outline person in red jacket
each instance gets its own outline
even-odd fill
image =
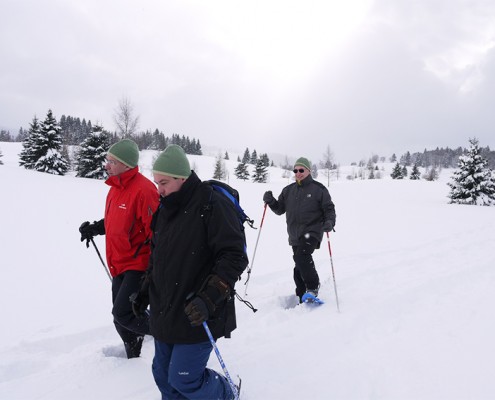
[[[109,271],[112,277],[112,297],[113,305],[112,312],[115,328],[123,341],[128,359],[140,356],[144,335],[149,334],[149,317],[147,313],[137,318],[133,312],[129,296],[140,287],[144,272],[147,268],[150,255],[151,224],[152,216],[159,203],[159,195],[155,184],[138,171],[139,150],[137,145],[133,140],[123,139],[110,147],[107,156],[106,170],[109,176],[105,183],[110,186],[106,201],[104,218],[91,224],[87,221],[80,225],[81,241],[89,242],[95,235],[106,235],[106,255]]]

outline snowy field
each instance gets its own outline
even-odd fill
[[[379,180],[331,181],[330,190],[337,212],[336,232],[330,236],[341,313],[337,310],[327,241],[313,254],[323,284],[320,293],[326,304],[316,309],[303,306],[288,309],[293,291],[291,250],[287,243],[285,219],[267,211],[261,233],[246,298],[260,310],[255,314],[237,301],[238,327],[231,340],[219,339],[218,345],[231,376],[242,376],[242,400],[414,400],[495,399],[495,207],[448,205],[450,171],[444,170],[437,182],[384,179]],[[17,143],[0,143],[4,165],[0,166],[2,325],[0,332],[0,400],[160,400],[151,372],[153,343],[150,337],[144,344],[142,358],[130,360],[123,358],[124,348],[112,324],[110,284],[94,249],[81,243],[78,228],[82,221],[101,219],[108,187],[102,181],[49,175],[19,168],[17,156],[22,146]],[[278,168],[270,168],[270,183],[260,184],[236,181],[233,172],[236,162],[227,162],[231,184],[240,191],[242,205],[258,226],[263,212],[262,194],[269,189],[277,196],[288,181]],[[201,179],[210,179],[215,162],[213,157],[190,157]],[[141,170],[149,178],[153,151],[141,155]],[[251,258],[258,232],[247,228],[248,253]],[[95,242],[104,255],[104,239],[96,236]],[[236,289],[244,297],[244,274]],[[221,370],[212,352],[210,367]]]

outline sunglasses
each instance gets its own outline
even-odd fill
[[[305,171],[305,170],[301,168],[299,169],[295,169],[294,168],[293,173],[295,173],[295,174],[299,172],[300,173],[304,173]]]

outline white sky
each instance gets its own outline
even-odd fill
[[[377,154],[385,156],[427,148],[467,146],[469,137],[478,136],[481,145],[495,148],[493,100],[495,96],[495,3],[491,1],[384,0],[260,1],[238,2],[233,1],[79,0],[0,0],[0,127],[16,133],[20,126],[27,127],[35,114],[42,119],[50,107],[58,119],[63,113],[100,122],[109,130],[115,130],[112,117],[120,99],[125,96],[132,102],[142,129],[161,129],[166,135],[176,133],[200,139],[201,144],[242,151],[246,146],[259,152],[286,154],[290,157],[306,156],[318,162],[329,144],[337,160],[344,163]]]

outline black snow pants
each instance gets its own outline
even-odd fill
[[[308,290],[315,292],[317,295],[320,284],[319,277],[315,267],[312,255],[315,249],[318,245],[318,241],[312,237],[307,238],[309,239],[304,239],[303,243],[297,246],[292,246],[293,252],[293,259],[295,263],[294,272],[294,281],[296,285],[296,295],[301,299],[302,295]]]
[[[141,285],[141,279],[145,272],[129,270],[113,278],[112,283],[112,297],[113,303],[112,314],[114,318],[114,324],[118,333],[122,339],[124,343],[135,343],[138,337],[150,334],[149,327],[149,318],[147,314],[142,317],[136,317],[133,312],[129,296],[133,293],[138,291]]]

